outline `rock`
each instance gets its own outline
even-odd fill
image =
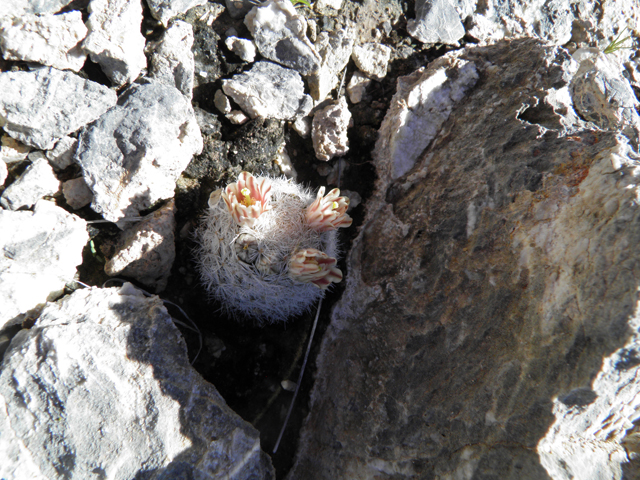
[[[316,47],[322,59],[322,63],[320,69],[317,73],[313,74],[308,77],[309,89],[314,100],[321,101],[328,97],[332,90],[338,86],[338,75],[342,73],[351,57],[354,41],[353,37],[354,33],[350,30],[340,30],[332,34],[322,31],[316,43]]]
[[[207,0],[148,0],[147,2],[152,16],[166,27],[168,26],[170,20],[176,16],[185,13],[190,9],[196,6],[202,5],[207,3]]]
[[[222,90],[216,90],[214,97],[214,103],[216,107],[221,113],[226,114],[230,113],[232,109],[230,102],[227,96],[223,92]]]
[[[82,250],[88,240],[85,221],[74,215],[68,213],[51,202],[41,200],[36,203],[34,211],[12,211],[0,209],[0,249],[3,253],[0,259],[0,329],[17,316],[34,308],[48,300],[56,299],[62,292],[66,282],[72,281],[76,271],[76,266],[82,263]],[[6,451],[0,446],[0,452]]]
[[[81,132],[75,158],[82,168],[85,181],[95,195],[91,207],[109,221],[117,222],[122,218],[135,216],[160,200],[173,197],[176,179],[189,163],[193,155],[202,151],[202,137],[189,101],[175,88],[151,80],[144,84],[133,84],[119,97],[117,105]]]
[[[328,7],[332,8],[335,10],[340,10],[342,6],[343,0],[317,0],[317,2],[315,2],[314,7],[315,8],[319,10],[323,10],[327,8]]]
[[[86,183],[83,177],[75,178],[64,182],[62,186],[63,194],[68,205],[75,210],[79,209],[90,204],[93,199],[93,193]]]
[[[41,153],[41,158],[39,158],[28,167],[23,174],[4,190],[0,199],[0,203],[4,209],[17,210],[24,207],[29,208],[33,206],[36,202],[46,196],[54,195],[60,189],[60,184],[46,158]]]
[[[237,110],[233,110],[224,116],[233,124],[236,125],[241,125],[247,122],[250,118],[245,115],[243,111]]]
[[[0,47],[6,60],[14,60],[39,63],[61,69],[68,69],[78,72],[83,66],[86,59],[86,54],[78,44],[86,37],[87,29],[82,20],[82,14],[78,10],[66,13],[58,15],[49,14],[40,16],[34,14],[17,17],[10,17],[0,18]]]
[[[307,24],[305,18],[297,13],[290,0],[269,0],[262,4],[254,7],[245,17],[245,23],[252,35],[259,51],[264,57],[280,64],[298,71],[301,75],[306,76],[317,72],[320,68],[321,60],[313,45],[306,36]]]
[[[29,72],[8,72],[0,73],[0,91],[4,92],[0,99],[0,123],[4,123],[3,128],[9,135],[23,143],[45,150],[51,149],[57,140],[66,135],[93,121],[114,105],[117,99],[115,92],[99,84],[82,78],[70,72],[49,68],[43,68]]]
[[[303,138],[307,138],[311,134],[312,124],[312,118],[308,117],[300,117],[295,120],[292,125],[293,129]]]
[[[377,43],[368,43],[353,48],[352,57],[357,67],[363,72],[370,77],[381,81],[387,74],[387,68],[389,63],[391,52],[391,47]]]
[[[226,38],[225,43],[228,49],[234,53],[244,61],[250,63],[254,61],[256,53],[256,49],[254,43],[250,40],[239,38],[234,36],[230,36]]]
[[[0,154],[0,159],[7,163],[11,163],[24,160],[28,155],[32,147],[21,143],[7,135],[3,135],[1,139]]]
[[[344,155],[349,150],[349,143],[347,134],[347,130],[351,122],[351,114],[345,99],[342,96],[337,104],[330,105],[315,113],[313,119],[311,136],[315,153],[318,160],[327,161],[335,157]]]
[[[465,35],[465,29],[455,4],[450,0],[417,0],[415,9],[416,11],[416,19],[407,21],[407,30],[411,36],[424,43],[432,44],[441,43],[452,45],[457,45],[458,41]]]
[[[299,74],[293,70],[265,61],[255,63],[249,71],[233,76],[231,80],[223,80],[223,92],[230,97],[252,118],[260,117],[282,119],[292,119],[302,116],[306,116],[312,108],[312,98],[304,93],[304,84]]]
[[[132,278],[154,289],[156,293],[163,291],[166,287],[173,263],[175,259],[175,241],[174,232],[176,224],[175,219],[175,203],[173,199],[164,206],[137,223],[126,228],[120,235],[114,256],[105,264],[105,273],[110,276],[121,275]]]
[[[269,458],[260,448],[259,433],[230,409],[213,385],[206,382],[189,364],[185,343],[159,297],[147,297],[128,283],[121,288],[94,288],[79,290],[57,302],[46,306],[33,328],[19,332],[13,339],[6,353],[0,376],[0,476],[9,480],[30,479],[90,478],[98,475],[113,479],[150,478],[209,478],[266,479],[276,477]]]
[[[355,71],[353,74],[349,83],[347,86],[347,93],[351,102],[352,103],[356,104],[361,102],[367,87],[371,84],[372,80],[370,79],[360,71]]]
[[[256,5],[252,0],[225,0],[225,4],[228,12],[231,17],[235,19],[243,17]]]
[[[559,91],[569,92],[576,65],[565,50],[529,39],[463,49],[446,55],[421,72],[403,79],[386,118],[373,155],[378,179],[362,226],[347,259],[346,289],[333,311],[317,360],[317,374],[290,479],[449,478],[491,478],[526,480],[584,478],[632,478],[638,470],[636,431],[640,339],[637,309],[640,272],[640,213],[636,201],[640,188],[636,172],[638,156],[620,131],[600,131],[575,115],[569,94],[565,112],[552,107]],[[393,137],[386,128],[399,123],[391,117],[405,111],[397,106],[415,92],[409,85],[458,65],[460,79],[471,63],[480,79],[453,108],[434,138],[404,175],[394,179]]]
[[[131,82],[138,77],[142,69],[147,67],[147,60],[144,54],[145,39],[140,32],[142,17],[142,6],[140,2],[125,0],[91,0],[89,7],[89,17],[87,24],[89,32],[82,45],[94,62],[99,64],[102,70],[115,86],[120,86]]]
[[[149,76],[162,83],[175,87],[191,100],[194,83],[194,57],[191,50],[193,43],[193,30],[191,25],[182,21],[175,21],[162,35],[158,41],[148,43],[146,49],[150,54],[149,65]]]
[[[1,159],[0,160],[0,187],[2,187],[8,175],[8,171],[6,162]]]
[[[70,166],[74,161],[74,155],[79,141],[75,138],[66,136],[68,137],[63,137],[56,143],[54,148],[46,152],[46,156],[50,163],[55,169],[62,170]]]
[[[10,17],[19,17],[25,15],[55,13],[59,11],[73,0],[3,0],[2,15]]]

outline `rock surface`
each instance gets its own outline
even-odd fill
[[[352,57],[357,67],[363,72],[370,77],[381,81],[387,74],[387,70],[391,54],[391,48],[385,45],[374,43],[369,43],[353,47]]]
[[[77,147],[78,141],[76,138],[70,137],[62,137],[55,145],[53,149],[46,152],[46,156],[52,166],[58,170],[62,170],[70,166],[74,160],[74,154]]]
[[[169,22],[173,17],[186,12],[193,7],[207,3],[207,0],[148,0],[147,3],[153,17],[159,21],[167,28]]]
[[[352,117],[345,99],[342,96],[337,104],[330,105],[315,113],[313,118],[311,134],[315,153],[318,160],[327,161],[335,157],[344,155],[349,149],[349,142],[347,132]]]
[[[465,4],[465,3],[472,4],[472,1],[453,2],[450,0],[416,0],[416,19],[407,21],[407,30],[411,36],[424,43],[433,44],[437,43],[450,44],[456,44],[465,34],[465,30],[458,8],[458,3]]]
[[[81,177],[68,180],[63,183],[62,189],[65,200],[72,209],[76,210],[90,204],[93,199],[93,193],[86,184],[85,179]]]
[[[30,208],[39,200],[47,196],[53,195],[59,191],[60,184],[46,158],[41,154],[25,171],[24,173],[3,191],[0,200],[0,204],[4,209],[17,210],[25,207]]]
[[[237,55],[244,61],[250,63],[254,61],[256,53],[256,49],[254,44],[251,40],[240,38],[234,36],[230,36],[225,39],[225,44],[229,50],[233,52]]]
[[[382,126],[374,157],[379,178],[362,227],[347,261],[347,286],[322,343],[310,409],[290,479],[441,478],[562,479],[623,478],[623,471],[638,471],[633,437],[624,436],[633,427],[640,398],[637,386],[639,341],[637,312],[640,271],[640,213],[636,200],[640,190],[637,171],[638,155],[619,132],[595,130],[575,114],[569,92],[577,64],[564,50],[525,39],[450,53],[417,75],[406,77]],[[458,68],[460,78],[471,63],[479,79],[462,97],[412,167],[394,180],[394,137],[403,134],[395,118],[422,80],[444,68]],[[564,110],[559,109],[558,98],[564,99]]]
[[[71,2],[73,0],[5,0],[3,3],[2,16],[17,17],[30,14],[39,14],[56,13]]]
[[[158,296],[147,297],[128,283],[121,288],[79,290],[58,302],[46,306],[33,328],[18,333],[7,350],[0,375],[0,476],[8,480],[82,478],[101,477],[126,480],[133,478],[209,478],[260,479],[273,478],[273,469],[267,456],[261,451],[258,431],[229,409],[214,387],[205,381],[189,364],[184,341]]]

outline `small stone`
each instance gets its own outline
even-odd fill
[[[216,107],[221,113],[226,114],[230,113],[232,109],[230,102],[227,96],[223,92],[222,90],[217,90],[214,96],[214,103]]]
[[[18,17],[7,17],[0,19],[0,47],[6,60],[14,60],[39,63],[61,69],[68,69],[78,72],[83,66],[86,59],[86,53],[80,48],[79,43],[86,37],[87,29],[82,20],[81,12],[76,11],[56,15],[48,14],[43,16],[29,15]]]
[[[66,136],[61,138],[55,145],[53,149],[46,152],[46,156],[52,166],[58,170],[62,170],[74,163],[74,156],[78,141],[76,138]]]
[[[7,163],[11,163],[21,161],[25,159],[30,151],[31,147],[20,142],[7,135],[3,135],[0,141],[0,160],[1,160]]]
[[[79,209],[91,203],[93,196],[93,192],[91,191],[82,177],[66,181],[63,183],[62,188],[63,194],[68,205],[72,207],[75,210]]]
[[[233,110],[225,116],[231,123],[237,125],[241,125],[247,122],[250,118],[243,112],[239,110]]]
[[[381,80],[387,75],[387,69],[391,54],[391,48],[385,45],[374,43],[368,43],[363,45],[354,47],[352,57],[357,67],[366,74],[374,79]]]
[[[350,82],[347,86],[347,92],[349,96],[350,101],[355,104],[361,102],[367,87],[371,84],[372,80],[370,79],[360,71],[355,71],[351,78]]]
[[[8,175],[8,171],[6,163],[1,159],[0,160],[0,187],[2,187]]]
[[[3,191],[0,203],[4,209],[17,210],[23,207],[31,208],[38,200],[56,193],[60,187],[60,183],[55,176],[52,168],[46,159],[42,156],[26,169],[24,173]]]
[[[234,53],[244,61],[250,63],[254,61],[256,53],[256,49],[254,43],[250,40],[239,38],[235,36],[230,36],[226,38],[225,43],[228,49]]]
[[[312,118],[308,117],[301,117],[296,119],[293,123],[293,129],[303,138],[307,138],[311,134],[312,122]]]
[[[202,5],[207,3],[207,0],[173,0],[169,1],[165,0],[146,0],[152,16],[166,27],[171,19],[178,15],[185,13],[190,9],[197,6]]]
[[[32,14],[40,14],[55,13],[59,11],[73,0],[3,0],[2,11],[2,16],[15,17]]]
[[[315,9],[322,10],[328,7],[329,7],[335,10],[340,10],[342,6],[343,0],[317,0],[317,1],[314,5]]]
[[[317,160],[327,161],[335,157],[344,155],[349,150],[349,143],[347,134],[347,130],[351,122],[351,114],[345,99],[341,97],[338,103],[324,108],[316,113],[313,118],[312,133],[312,140]]]
[[[415,8],[416,14],[416,19],[407,21],[407,30],[411,36],[424,43],[432,44],[439,43],[454,45],[465,35],[465,30],[459,13],[456,6],[449,0],[417,0]]]

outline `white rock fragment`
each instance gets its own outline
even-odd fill
[[[72,280],[76,272],[76,266],[82,262],[82,250],[88,239],[85,221],[74,215],[68,213],[51,202],[41,200],[36,203],[34,211],[13,211],[0,209],[0,250],[4,253],[0,258],[0,328],[10,320],[46,301],[57,297],[62,291],[66,282]],[[6,465],[5,460],[0,460],[0,465]],[[0,453],[6,451],[0,445]]]
[[[133,81],[138,77],[142,69],[147,67],[147,60],[144,54],[145,39],[140,32],[142,19],[142,2],[125,0],[91,0],[88,9],[90,14],[87,24],[89,32],[82,46],[89,53],[92,60],[100,65],[103,71],[115,86],[120,86]]]
[[[2,5],[2,16],[17,17],[32,14],[40,14],[55,13],[59,11],[73,0],[3,0]]]
[[[298,14],[290,0],[268,0],[263,4],[254,7],[245,17],[245,23],[252,35],[260,53],[266,58],[293,69],[306,76],[319,71],[321,59],[314,47],[306,36],[307,23],[304,17]]]
[[[230,102],[227,96],[223,92],[222,90],[216,90],[214,97],[214,104],[219,111],[224,114],[230,113],[232,109]]]
[[[7,165],[1,158],[0,161],[0,187],[2,187],[8,175],[8,172]]]
[[[366,75],[359,71],[355,71],[350,80],[346,90],[349,96],[350,101],[355,104],[361,102],[367,87],[371,84],[372,80],[367,77]]]
[[[194,56],[191,49],[193,44],[193,29],[191,25],[182,21],[175,21],[162,35],[158,41],[147,43],[146,51],[150,53],[149,64],[149,76],[165,84],[175,87],[190,99],[192,98],[194,82]]]
[[[311,134],[312,122],[312,118],[307,116],[308,117],[302,117],[298,118],[294,121],[292,125],[294,130],[303,138],[307,138]]]
[[[196,6],[206,4],[208,0],[146,0],[152,16],[166,27],[171,19],[178,15],[185,13],[190,9]]]
[[[233,110],[224,116],[233,124],[237,125],[241,125],[247,122],[250,118],[243,112],[239,110]]]
[[[42,156],[26,169],[24,173],[3,191],[0,201],[0,203],[4,209],[17,210],[23,207],[31,208],[38,200],[57,193],[61,184],[55,176],[52,168],[46,159]]]
[[[202,137],[191,104],[182,93],[173,87],[149,79],[148,83],[132,85],[120,96],[119,103],[80,133],[75,159],[82,166],[84,179],[95,195],[91,207],[106,219],[115,222],[125,217],[138,216],[139,212],[150,207],[160,200],[173,197],[176,180],[192,159],[193,155],[201,152],[203,144]]]
[[[7,163],[11,163],[24,160],[30,152],[31,147],[20,142],[7,135],[3,135],[0,141],[0,160],[1,160]]]
[[[225,43],[228,49],[234,53],[244,61],[250,63],[254,61],[256,53],[256,49],[255,45],[251,40],[239,38],[235,36],[230,36],[226,38]]]
[[[31,15],[26,15],[19,17],[8,17],[0,18],[0,47],[6,60],[15,60],[38,63],[61,69],[68,69],[78,72],[83,66],[86,59],[86,54],[78,44],[86,37],[87,30],[82,19],[82,14],[78,10],[58,15],[47,14],[43,16]]]
[[[174,232],[176,224],[175,219],[175,203],[173,199],[164,206],[141,221],[126,228],[120,235],[116,253],[107,261],[104,272],[111,276],[122,275],[133,278],[147,286],[153,288],[156,293],[163,291],[166,287],[173,263],[175,259],[175,241]]]
[[[357,67],[363,72],[374,79],[381,80],[386,76],[391,53],[391,47],[377,43],[366,43],[366,44],[354,47],[352,57]]]
[[[347,134],[347,130],[351,122],[351,115],[345,98],[341,97],[338,103],[324,108],[316,113],[313,118],[312,130],[311,134],[315,153],[318,160],[327,161],[335,157],[344,155],[349,150],[349,143]]]
[[[458,4],[448,0],[417,0],[415,8],[416,12],[416,19],[407,21],[407,30],[411,36],[424,43],[432,44],[439,43],[454,45],[465,35],[465,30],[460,16]]]
[[[58,139],[93,121],[116,103],[117,98],[115,92],[95,82],[90,81],[70,72],[49,68],[44,68],[29,72],[20,71],[0,73],[0,122],[7,133],[23,143],[45,150],[50,150]]]
[[[70,166],[74,161],[74,154],[77,147],[78,141],[76,138],[66,136],[61,138],[55,145],[53,149],[46,152],[46,156],[52,166],[58,170],[62,170]]]
[[[270,62],[262,61],[256,63],[249,71],[236,75],[231,80],[223,80],[223,92],[230,97],[252,118],[258,117],[284,119],[291,119],[301,116],[306,116],[312,108],[312,98],[304,93],[304,84],[301,77],[296,71],[282,67]]]
[[[340,30],[331,34],[322,31],[319,35],[315,46],[322,59],[321,67],[318,72],[308,76],[308,82],[311,95],[317,103],[327,98],[333,89],[337,87],[339,82],[338,75],[342,73],[346,66],[351,56],[354,44],[353,33],[351,30]]]
[[[63,183],[62,188],[63,194],[68,205],[75,210],[79,209],[91,203],[93,199],[93,193],[86,184],[83,177],[67,180]]]

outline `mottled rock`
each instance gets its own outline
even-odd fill
[[[640,396],[639,383],[638,289],[640,282],[640,226],[638,156],[620,132],[596,130],[574,114],[570,96],[563,111],[552,108],[553,96],[570,85],[575,64],[566,51],[526,39],[466,49],[447,55],[412,78],[418,82],[443,68],[473,64],[479,80],[457,104],[411,168],[395,180],[389,173],[394,170],[393,136],[381,135],[373,154],[378,178],[363,224],[347,260],[346,290],[334,310],[317,359],[317,375],[295,462],[288,478],[297,480],[395,478],[492,478],[525,480],[583,478],[628,478],[622,473],[638,467],[634,424]],[[410,99],[397,95],[383,124],[394,125],[399,103]]]
[[[359,69],[370,77],[381,81],[386,75],[391,53],[391,48],[385,45],[377,43],[369,43],[353,47],[352,57],[356,65]]]
[[[259,433],[230,409],[213,385],[206,382],[189,364],[185,343],[160,299],[155,296],[147,297],[128,283],[120,288],[93,288],[80,290],[44,308],[34,327],[18,332],[5,353],[0,380],[0,476],[8,480],[82,478],[101,477],[120,480],[136,478],[199,478],[270,479],[275,475],[268,456],[260,449]]]
[[[157,292],[163,291],[166,287],[173,263],[175,259],[175,203],[173,199],[164,206],[146,217],[141,221],[126,228],[120,235],[115,253],[112,258],[108,260],[105,266],[105,273],[111,276],[122,275],[132,278],[152,288]]]
[[[189,163],[193,155],[202,151],[202,137],[190,102],[175,88],[151,80],[147,83],[131,85],[119,98],[117,105],[81,132],[75,159],[82,167],[85,180],[95,195],[91,207],[106,219],[115,222],[125,217],[137,216],[140,211],[149,208],[159,200],[173,197],[176,179]]]
[[[89,32],[82,45],[94,62],[99,64],[101,68],[114,85],[119,86],[132,82],[138,77],[142,69],[147,67],[147,60],[144,54],[145,39],[140,32],[142,19],[142,7],[141,2],[134,0],[92,0],[88,8],[90,13],[87,23]]]
[[[74,156],[78,141],[76,138],[66,136],[62,138],[56,143],[54,148],[46,152],[46,156],[50,163],[55,169],[62,170],[71,165],[74,161]]]
[[[9,16],[18,17],[23,15],[55,13],[59,11],[73,0],[3,0],[2,13],[3,16]]]
[[[370,79],[360,71],[355,71],[352,76],[348,84],[346,89],[349,96],[350,102],[356,104],[361,102],[367,87],[371,84],[372,80]]]
[[[86,54],[79,45],[86,35],[87,31],[79,11],[74,11],[58,15],[49,14],[44,16],[28,15],[17,17],[7,17],[0,19],[0,48],[5,59],[39,63],[61,69],[68,69],[78,72],[83,66],[86,59]]]
[[[234,53],[244,61],[250,63],[254,61],[256,53],[256,49],[254,43],[250,40],[239,38],[234,36],[230,36],[226,38],[225,43],[228,49]]]
[[[282,119],[291,119],[302,116],[306,116],[312,108],[312,98],[304,93],[304,84],[299,74],[295,71],[270,62],[263,61],[255,63],[249,71],[236,75],[229,80],[223,80],[223,92],[230,97],[252,118],[260,117]]]
[[[335,157],[344,155],[349,150],[349,143],[347,134],[347,130],[351,122],[351,114],[345,99],[342,96],[337,104],[330,105],[315,113],[313,118],[311,135],[316,158],[323,161],[327,161]]]
[[[93,199],[93,193],[86,183],[83,177],[72,179],[63,182],[62,189],[65,200],[69,206],[76,210],[90,204]]]
[[[24,207],[29,208],[33,206],[38,200],[56,193],[60,187],[60,183],[54,174],[53,170],[43,154],[28,167],[23,174],[4,190],[0,199],[0,204],[4,209],[17,210]]]
[[[288,0],[268,0],[263,4],[255,7],[245,16],[245,23],[252,35],[259,51],[265,58],[291,68],[306,76],[319,71],[321,59],[313,45],[306,36],[307,24],[305,18],[297,13],[292,3]]]
[[[49,68],[45,68],[29,72],[18,71],[0,73],[0,89],[3,93],[0,99],[0,122],[4,123],[3,128],[9,135],[23,143],[45,150],[51,149],[58,139],[93,121],[115,104],[117,98],[115,92],[97,83],[82,78],[70,72]]]
[[[354,34],[352,30],[339,30],[331,34],[327,32],[321,32],[315,44],[317,50],[322,60],[320,70],[316,73],[309,76],[308,81],[310,92],[314,100],[321,101],[328,97],[331,91],[338,86],[339,82],[338,75],[342,73],[346,66],[351,56],[354,43]]]
[[[407,21],[407,30],[411,36],[424,43],[432,44],[439,43],[454,45],[465,35],[465,29],[457,8],[458,5],[450,0],[417,0],[415,8],[416,12],[416,19]]]
[[[146,51],[150,54],[149,63],[149,76],[162,83],[175,87],[191,100],[194,83],[194,57],[192,52],[193,38],[193,30],[191,25],[182,21],[175,21],[162,35],[158,41],[147,43]]]
[[[148,5],[152,15],[155,19],[159,21],[166,27],[171,19],[178,15],[183,14],[193,7],[207,3],[207,0],[147,0]]]
[[[42,200],[37,202],[33,211],[12,211],[0,209],[0,250],[3,254],[0,258],[0,328],[9,321],[47,301],[54,299],[62,293],[66,282],[72,281],[76,271],[76,266],[82,263],[82,250],[88,239],[85,221],[56,206],[51,202]],[[0,446],[0,452],[5,451]]]

